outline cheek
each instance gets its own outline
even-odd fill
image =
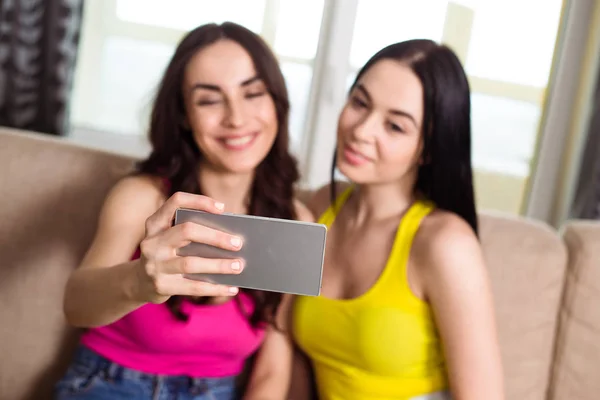
[[[347,106],[342,110],[338,119],[338,128],[337,133],[338,141],[342,139],[351,133],[352,127],[356,125],[357,118],[356,113]]]
[[[210,110],[206,109],[203,110],[193,109],[188,113],[188,119],[190,127],[194,133],[194,136],[199,140],[203,140],[214,135],[219,128],[221,119],[221,113],[216,107]]]
[[[261,122],[264,127],[272,130],[277,131],[278,122],[276,110],[274,102],[271,98],[265,98],[264,100],[260,100],[256,101],[251,105],[250,110],[251,114],[257,117]]]
[[[378,149],[381,162],[382,161],[386,164],[392,166],[404,166],[409,167],[417,161],[418,141],[415,137],[399,135],[395,137],[391,136],[383,137],[378,140]]]

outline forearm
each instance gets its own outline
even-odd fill
[[[272,373],[261,373],[259,376],[253,375],[245,392],[242,400],[282,400],[286,399],[287,388],[288,384],[287,380],[280,373],[274,372]]]
[[[111,267],[101,268],[81,268],[73,272],[67,284],[64,299],[64,310],[66,318],[71,325],[78,327],[95,327],[110,324],[143,305],[143,301],[139,300],[136,292],[138,276],[138,260]]]
[[[292,366],[292,371],[287,399],[290,400],[311,400],[316,398],[316,392],[314,384],[314,380],[310,363],[304,354],[300,353],[300,351],[296,349]]]
[[[258,374],[254,374],[247,388],[243,398],[245,400],[311,400],[315,398],[314,389],[312,385],[311,372],[301,358],[298,361],[295,357],[291,376],[282,374],[279,370],[273,370],[272,373],[265,372]]]

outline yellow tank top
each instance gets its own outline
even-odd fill
[[[417,200],[406,212],[398,228],[391,252],[383,271],[377,281],[365,294],[353,299],[331,299],[324,297],[298,297],[294,307],[293,333],[298,344],[312,361],[320,400],[377,400],[390,399],[399,400],[445,398],[442,393],[447,387],[447,378],[440,340],[437,334],[430,305],[413,294],[408,284],[406,267],[413,238],[423,218],[435,208],[432,203]],[[318,221],[331,228],[336,215],[351,193],[351,187],[336,200],[336,207],[327,209]]]

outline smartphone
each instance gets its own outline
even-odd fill
[[[241,274],[186,274],[185,278],[245,288],[310,296],[320,295],[327,227],[322,224],[272,218],[227,213],[215,214],[189,209],[181,208],[176,210],[174,225],[189,222],[201,224],[208,227],[239,236],[243,239],[243,247],[238,251],[231,251],[200,243],[192,243],[179,249],[178,256],[194,256],[206,258],[242,258],[246,262]]]

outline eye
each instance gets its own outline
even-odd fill
[[[208,106],[217,104],[221,101],[217,99],[201,99],[196,102],[197,107],[198,106]]]
[[[252,99],[260,97],[265,95],[266,93],[266,91],[254,91],[256,92],[248,93],[247,93],[245,97],[248,99]]]
[[[395,132],[402,133],[406,132],[405,131],[402,127],[394,123],[390,122],[388,124],[390,129]]]
[[[365,102],[357,96],[353,96],[351,99],[351,103],[354,107],[361,108],[366,108],[367,106],[366,102]]]

